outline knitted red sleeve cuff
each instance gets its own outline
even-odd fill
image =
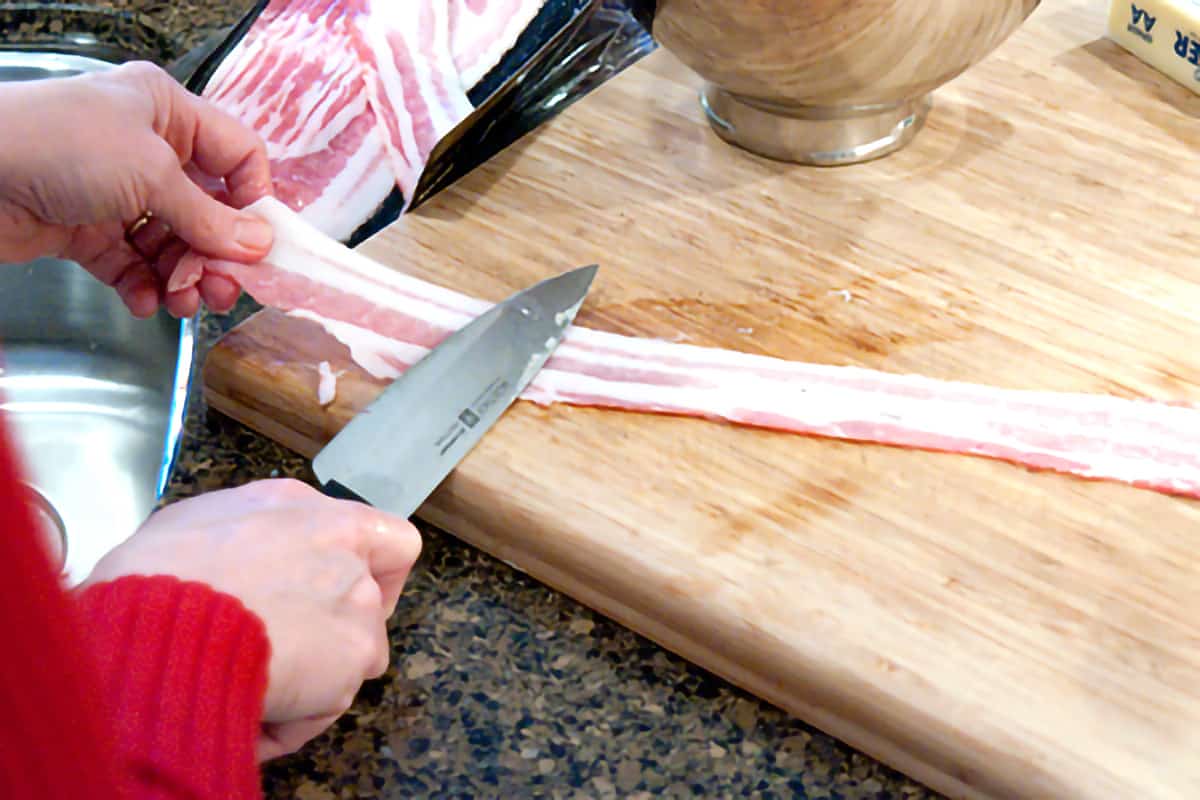
[[[77,595],[84,630],[97,664],[107,712],[111,716],[121,758],[141,791],[136,796],[237,799],[262,797],[261,781],[255,752],[268,676],[269,645],[264,624],[237,599],[199,583],[185,582],[170,576],[130,576],[86,588]]]

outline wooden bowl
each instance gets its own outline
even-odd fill
[[[1037,0],[659,0],[653,20],[653,37],[708,82],[701,99],[709,121],[722,138],[757,154],[785,161],[823,165],[855,163],[886,155],[905,146],[921,128],[931,103],[932,92],[984,58],[1014,32],[1039,5]]]

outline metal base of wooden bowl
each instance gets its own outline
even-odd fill
[[[709,84],[701,94],[701,102],[707,117],[715,132],[726,141],[756,154],[776,160],[819,166],[830,166],[855,164],[885,156],[906,146],[922,127],[931,105],[931,97],[927,95],[897,104],[848,107],[785,106],[741,97]]]

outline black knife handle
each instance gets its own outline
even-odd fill
[[[335,480],[331,480],[322,486],[323,493],[332,498],[337,499],[349,500],[366,504],[368,503],[363,498]]]

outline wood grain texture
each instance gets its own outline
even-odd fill
[[[1196,798],[1200,788],[1200,505],[1129,487],[1028,471],[1000,462],[745,429],[707,421],[520,402],[430,499],[421,516],[954,798]],[[1100,0],[1050,0],[997,52],[939,92],[926,128],[910,148],[878,162],[828,170],[768,162],[722,144],[705,126],[695,100],[699,80],[665,52],[657,53],[360,248],[384,264],[492,300],[573,266],[599,261],[602,270],[578,321],[584,326],[802,359],[1022,387],[1200,399],[1200,249],[1197,245],[1200,101],[1102,38],[1107,5]],[[231,331],[209,357],[204,374],[210,404],[310,456],[380,390],[319,327],[267,311]],[[323,359],[344,371],[334,405],[316,405],[317,365]]]

